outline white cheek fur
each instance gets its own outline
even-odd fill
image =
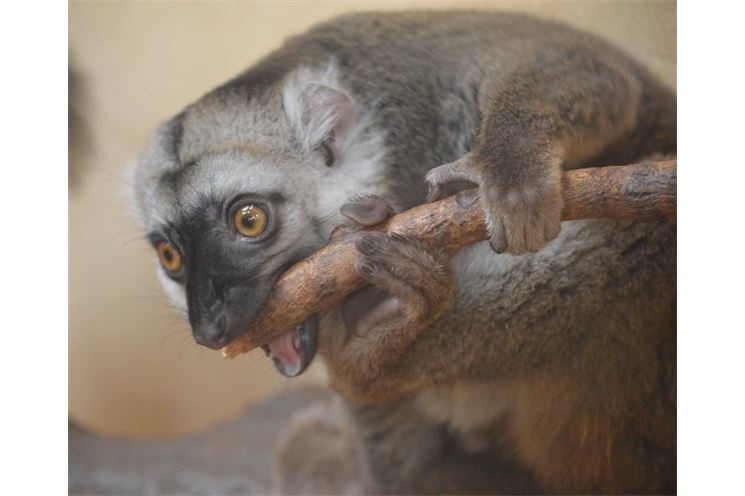
[[[157,270],[158,277],[164,289],[166,296],[172,305],[184,313],[188,312],[185,289],[182,285],[174,281],[167,276],[159,266]]]

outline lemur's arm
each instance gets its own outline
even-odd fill
[[[562,208],[561,170],[608,158],[604,154],[621,140],[629,141],[636,131],[658,134],[659,147],[668,147],[675,139],[674,121],[664,121],[668,129],[654,129],[662,103],[665,111],[674,115],[675,99],[646,72],[614,48],[601,42],[578,37],[567,40],[543,39],[534,43],[522,42],[506,47],[500,59],[505,59],[482,82],[479,103],[482,119],[475,148],[459,160],[433,169],[427,175],[432,198],[438,197],[445,184],[452,181],[466,181],[478,184],[490,234],[490,243],[495,252],[519,254],[536,251],[558,235]],[[650,151],[639,149],[636,158]],[[629,143],[629,147],[641,147],[641,143]],[[662,131],[669,136],[659,136]]]

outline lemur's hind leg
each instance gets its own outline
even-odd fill
[[[351,495],[370,494],[371,488],[365,481],[351,428],[343,410],[343,406],[334,401],[313,404],[294,414],[279,440],[276,449],[274,462],[275,494],[288,495],[302,495],[339,494]]]

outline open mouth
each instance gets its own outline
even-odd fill
[[[271,358],[279,372],[287,377],[295,377],[303,373],[310,364],[315,356],[317,349],[318,317],[314,315],[291,331],[284,334],[265,345],[261,346],[267,356]]]
[[[267,344],[261,346],[267,356],[271,358],[279,372],[287,377],[297,377],[305,371],[315,357],[318,343],[318,330],[319,320],[318,315],[314,315],[291,331],[284,334]],[[370,286],[366,286],[346,297],[342,305],[342,318],[348,332],[353,336],[363,336],[374,327],[400,315],[400,302],[381,289]]]

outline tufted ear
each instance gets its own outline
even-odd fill
[[[291,76],[285,85],[283,93],[283,100],[285,112],[296,134],[298,141],[307,149],[314,149],[331,138],[339,135],[349,128],[354,119],[354,105],[352,100],[346,92],[338,85],[333,67],[322,71],[315,71],[308,69],[301,69]]]

